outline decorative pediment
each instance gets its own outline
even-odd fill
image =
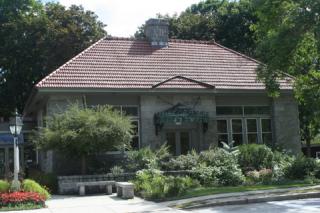
[[[152,88],[201,88],[214,89],[215,87],[213,85],[186,77],[179,75],[172,77],[153,85]]]

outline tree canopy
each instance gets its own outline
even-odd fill
[[[0,0],[0,105],[0,115],[5,116],[9,116],[16,106],[21,111],[27,98],[30,94],[33,85],[45,76],[90,45],[105,35],[104,25],[93,12],[84,10],[83,6],[77,6],[73,5],[68,9],[58,3],[48,3],[44,5],[40,2],[35,0]]]
[[[250,26],[257,21],[255,13],[250,0],[229,1],[225,0],[208,0],[192,5],[185,11],[179,15],[175,15],[171,17],[167,15],[159,15],[159,17],[166,18],[169,20],[169,38],[204,40],[214,40],[229,48],[231,48],[247,55],[253,56],[255,47],[253,32],[250,30]],[[144,37],[142,25],[135,34],[136,37]]]
[[[304,140],[309,144],[311,139],[319,132],[320,126],[320,29],[320,2],[312,0],[253,0],[255,9],[256,7],[257,16],[259,20],[252,28],[255,32],[257,40],[257,54],[262,61],[267,65],[259,68],[259,74],[260,77],[265,83],[271,96],[275,97],[279,95],[279,86],[277,79],[284,77],[283,72],[287,72],[296,78],[295,85],[295,94],[300,106],[300,116],[302,135]]]
[[[47,118],[47,127],[45,127],[36,132],[33,141],[37,147],[46,150],[57,150],[70,157],[77,157],[82,159],[82,173],[85,173],[86,165],[85,160],[88,156],[118,149],[129,148],[132,135],[132,124],[130,118],[122,115],[117,111],[107,106],[99,106],[93,109],[86,108],[82,108],[78,105],[73,105],[64,112],[55,114],[52,116]]]

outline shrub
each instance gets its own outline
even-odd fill
[[[166,199],[164,198],[180,195],[186,191],[186,190],[199,185],[198,183],[189,177],[180,177],[166,176],[161,173],[161,171],[157,170],[149,169],[151,170],[144,170],[138,171],[134,182],[136,192],[144,198],[149,199]]]
[[[153,151],[150,147],[145,147],[138,150],[128,152],[127,157],[125,161],[123,166],[125,167],[127,171],[133,171],[133,172],[144,169],[160,169],[163,163],[164,162],[169,160],[170,156],[168,148],[166,145],[162,145],[157,151]]]
[[[298,156],[294,158],[294,159],[291,166],[287,168],[286,174],[286,178],[287,177],[291,179],[305,179],[306,177],[315,175],[316,170],[318,165],[315,159],[311,158],[308,158],[301,154],[301,155]]]
[[[170,159],[170,160],[163,168],[166,170],[191,170],[192,168],[197,166],[199,158],[199,155],[194,151],[191,152],[185,155],[181,155],[175,158]]]
[[[35,192],[14,192],[10,193],[4,193],[0,194],[0,206],[3,207],[12,206],[10,207],[26,204],[31,204],[45,206],[45,197]]]
[[[238,162],[240,166],[240,168],[244,171],[260,170],[264,168],[267,168],[272,169],[273,154],[272,150],[268,147],[266,145],[250,144],[245,144],[247,145],[243,145],[239,146]]]
[[[120,166],[115,166],[111,168],[110,171],[114,176],[116,176],[124,173],[124,169]]]
[[[256,170],[247,172],[246,175],[247,179],[247,183],[251,184],[260,183],[270,183],[272,180],[272,176],[273,174],[271,169],[263,169],[259,171]]]
[[[204,163],[198,165],[192,169],[193,173],[193,177],[198,180],[201,184],[207,186],[218,185],[217,173],[217,167],[208,166]]]
[[[201,165],[197,167],[193,170],[197,178],[203,183],[208,184],[208,181],[212,181],[211,185],[219,184],[222,185],[238,185],[244,182],[244,177],[241,170],[238,166],[235,155],[224,150],[220,148],[210,148],[209,150],[201,152],[199,157],[199,161]],[[210,174],[211,177],[204,177],[204,174],[200,174],[203,173]]]
[[[277,182],[282,181],[286,179],[286,173],[289,167],[291,167],[294,157],[291,156],[285,153],[275,151],[273,156],[272,169],[273,173],[272,174],[272,180]]]
[[[10,187],[10,186],[9,182],[4,180],[0,180],[0,193],[5,193],[9,191]]]
[[[58,183],[57,176],[53,173],[45,173],[39,170],[38,170],[33,169],[29,171],[29,175],[28,178],[33,180],[40,184],[40,185],[45,187],[45,188],[49,189],[49,192],[54,193],[56,193],[58,190]]]
[[[45,198],[45,199],[49,199],[50,197],[50,195],[48,191],[36,182],[32,180],[28,179],[25,179],[22,184],[22,190],[25,192],[34,192],[39,194]]]

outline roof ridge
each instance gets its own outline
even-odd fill
[[[64,67],[79,57],[92,48],[106,38],[106,36],[104,36],[104,37],[100,39],[91,45],[87,48],[80,52],[80,53],[73,57],[69,60],[60,66],[52,72],[45,77],[34,86],[37,87],[41,86],[41,84],[42,84],[50,77]]]

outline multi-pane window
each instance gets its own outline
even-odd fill
[[[130,117],[132,121],[133,129],[133,133],[131,143],[131,147],[134,149],[139,149],[139,111],[137,106],[123,106],[119,105],[117,106],[113,106],[113,110],[114,109],[118,110],[121,114],[122,115],[126,115]]]
[[[271,111],[270,107],[268,106],[217,106],[216,108],[216,112],[218,116],[221,115],[239,115],[243,116],[248,115],[269,115]]]
[[[258,143],[258,134],[257,119],[246,119],[247,127],[247,141],[249,144],[254,143]]]
[[[272,146],[272,132],[271,123],[271,119],[261,119],[261,124],[262,138],[262,142],[267,145],[270,146]]]
[[[222,147],[222,143],[220,142],[224,142],[228,144],[228,125],[227,120],[218,120],[217,122],[218,138],[218,143],[219,147]]]
[[[231,120],[232,124],[232,140],[234,141],[233,146],[237,146],[243,144],[243,132],[242,123],[242,119],[233,119]]]

